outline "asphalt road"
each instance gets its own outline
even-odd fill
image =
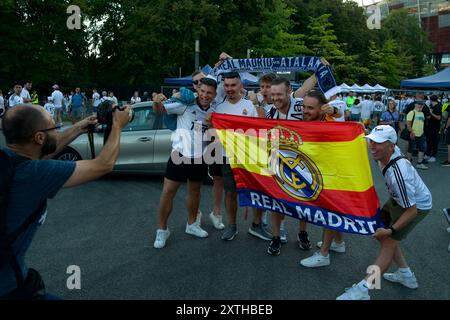
[[[240,209],[238,216],[239,233],[235,240],[228,242],[220,240],[221,232],[214,229],[205,215],[211,210],[211,186],[204,186],[202,192],[201,209],[204,213],[203,226],[210,233],[207,239],[198,239],[188,235],[184,231],[187,215],[185,205],[186,187],[181,188],[174,202],[174,209],[168,223],[172,233],[166,248],[158,250],[152,247],[157,226],[157,210],[162,184],[162,177],[111,176],[76,188],[62,190],[49,204],[49,213],[46,222],[36,236],[28,255],[28,264],[42,272],[48,291],[65,299],[217,299],[221,300],[236,299],[294,300],[301,299],[335,299],[345,288],[362,279],[366,269],[374,260],[378,252],[378,242],[368,236],[346,235],[347,254],[331,253],[331,266],[308,270],[300,266],[298,261],[312,254],[315,249],[305,253],[298,248],[296,239],[297,221],[287,220],[288,244],[284,245],[280,256],[274,257],[266,253],[268,243],[247,234],[249,221],[244,221],[244,209]],[[446,232],[447,224],[441,211],[443,207],[449,207],[450,169],[431,163],[429,171],[419,171],[433,195],[434,205],[431,213],[402,244],[405,255],[419,282],[419,289],[413,290],[383,280],[381,290],[372,290],[371,297],[376,300],[391,299],[450,299],[450,254],[447,250],[450,240],[450,235]],[[67,268],[72,265],[79,266],[81,271],[81,289],[69,290],[66,286]],[[381,174],[372,162],[375,185],[382,203],[388,198]],[[320,240],[322,229],[311,225],[309,229],[311,241],[315,243]],[[444,154],[440,154],[439,161],[443,161]]]

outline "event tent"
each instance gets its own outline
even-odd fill
[[[401,87],[427,88],[433,88],[437,89],[442,88],[450,88],[450,67],[447,68],[435,74],[429,76],[413,79],[407,79],[401,81]]]

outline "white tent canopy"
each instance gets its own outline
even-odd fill
[[[363,85],[362,88],[363,88],[365,92],[371,92],[375,91],[373,87],[367,84]]]
[[[383,92],[388,90],[388,89],[378,84],[376,84],[373,88],[377,90],[378,91],[383,91]]]
[[[366,84],[362,86],[357,85],[359,84],[354,84],[351,86],[347,85],[346,83],[342,83],[339,87],[341,88],[341,92],[347,92],[352,91],[360,93],[365,93],[384,92],[388,90],[388,89],[378,84],[374,86],[370,86],[369,84]]]
[[[364,91],[363,88],[356,84],[354,84],[350,87],[352,91],[358,92],[362,92]]]

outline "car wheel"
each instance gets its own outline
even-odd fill
[[[54,157],[54,159],[58,160],[69,161],[77,161],[82,160],[82,159],[79,153],[75,150],[69,147],[65,147],[59,154]]]

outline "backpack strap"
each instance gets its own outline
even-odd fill
[[[406,157],[402,155],[400,156],[399,156],[389,161],[389,163],[383,168],[382,173],[384,177],[386,173],[389,168],[395,163],[399,160],[402,159],[406,159]]]

